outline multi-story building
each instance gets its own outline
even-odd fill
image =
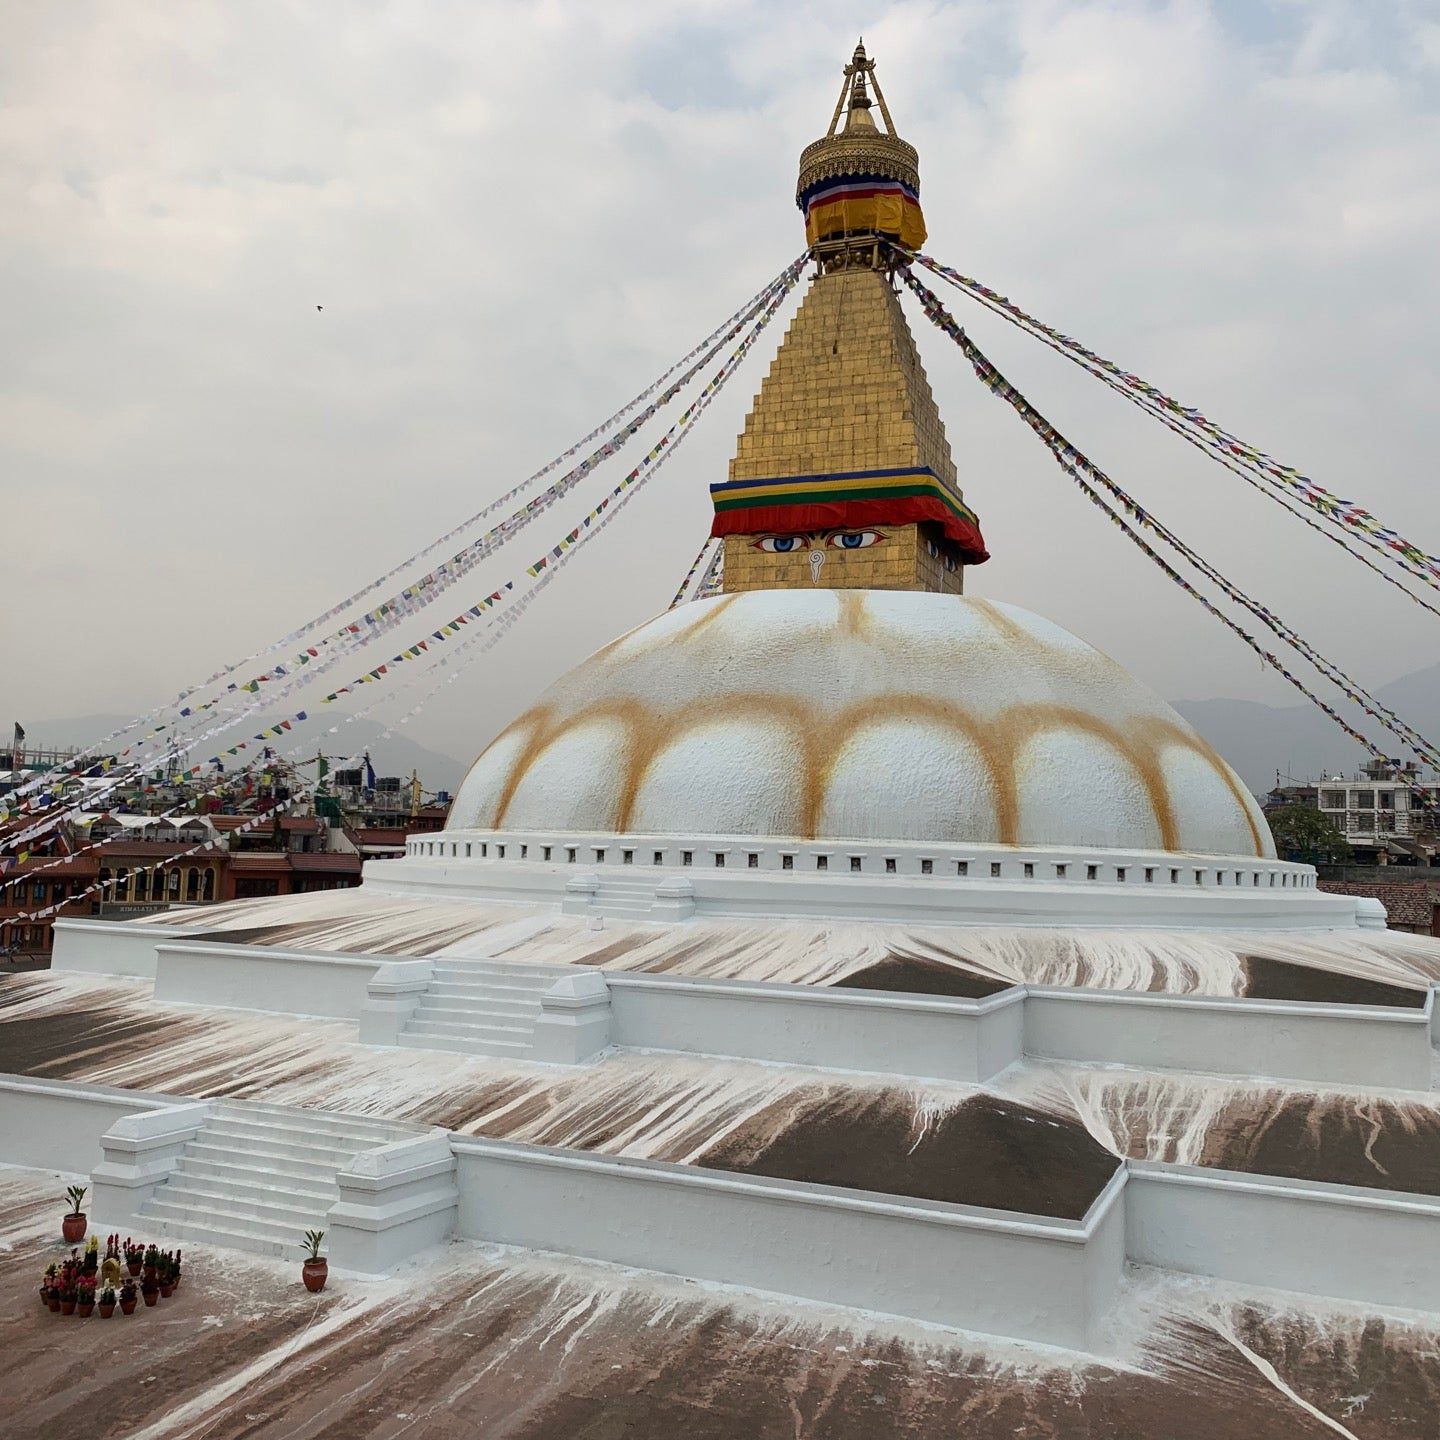
[[[1417,766],[1394,767],[1376,760],[1365,765],[1359,774],[1331,776],[1298,784],[1278,785],[1267,798],[1266,810],[1285,804],[1304,804],[1319,809],[1345,837],[1359,863],[1431,865],[1440,847],[1440,780],[1424,776]]]

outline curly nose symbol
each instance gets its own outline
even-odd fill
[[[821,570],[825,562],[826,557],[823,551],[818,549],[814,549],[809,553],[808,560],[812,575],[812,583],[818,584]]]

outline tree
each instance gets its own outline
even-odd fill
[[[1272,811],[1267,817],[1278,853],[1283,856],[1299,855],[1303,859],[1345,863],[1352,858],[1351,849],[1343,834],[1329,818],[1319,810],[1308,805],[1293,802]]]

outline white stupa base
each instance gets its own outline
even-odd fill
[[[663,924],[708,917],[868,920],[912,924],[1170,929],[1384,929],[1384,912],[1377,902],[1322,893],[1313,867],[1274,860],[1190,853],[890,842],[808,841],[750,837],[453,830],[409,839],[405,858],[366,864],[364,885],[372,893],[561,907],[564,912]]]

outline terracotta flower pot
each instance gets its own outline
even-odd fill
[[[78,1214],[67,1214],[62,1220],[62,1231],[64,1240],[68,1243],[76,1243],[85,1237],[88,1223],[87,1216],[83,1213]]]
[[[158,1288],[142,1290],[142,1295],[144,1302],[147,1307],[152,1307],[156,1305],[159,1297],[159,1293]]]
[[[131,1277],[137,1277],[141,1275],[143,1264],[142,1260],[136,1259],[127,1262],[128,1271]]]
[[[158,1267],[149,1265],[143,1266],[143,1278],[147,1283],[156,1282],[157,1280]]]
[[[307,1290],[314,1294],[324,1290],[328,1275],[328,1261],[322,1258],[317,1260],[306,1260],[303,1265],[302,1272],[302,1277]]]
[[[116,1307],[112,1304],[101,1304],[98,1306],[100,1317],[103,1319],[111,1318]]]
[[[77,1303],[76,1313],[79,1318],[87,1318],[92,1315],[95,1308],[95,1302]]]
[[[162,1298],[168,1298],[173,1294],[175,1286],[169,1281],[160,1283],[159,1292]]]
[[[59,1307],[60,1313],[64,1316],[72,1315],[75,1311],[77,1303],[73,1300],[67,1300],[61,1299]]]
[[[48,1308],[55,1313],[59,1313],[61,1306],[61,1302],[58,1294],[51,1293],[48,1303]]]
[[[127,1300],[120,1300],[120,1308],[123,1315],[129,1315],[133,1314],[137,1306],[137,1299],[132,1298]]]

